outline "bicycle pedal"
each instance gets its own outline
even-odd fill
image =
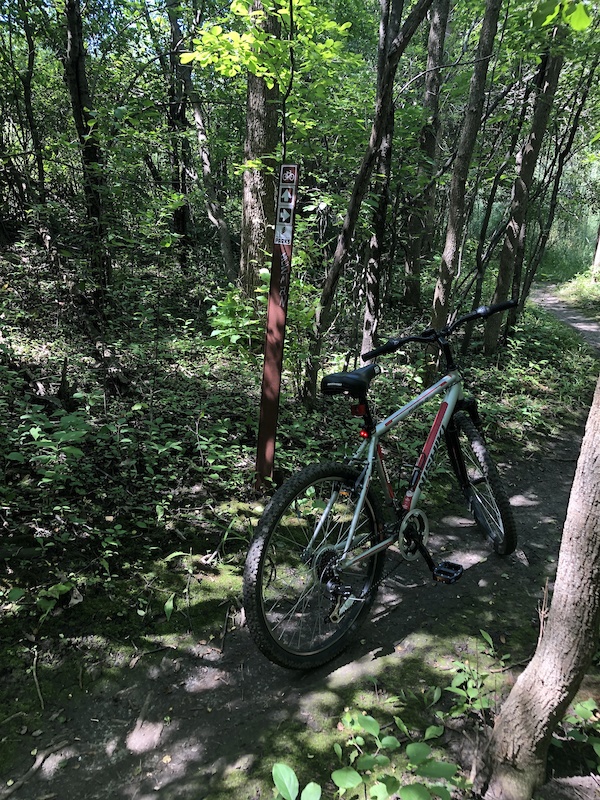
[[[461,565],[447,561],[442,561],[433,569],[432,573],[434,581],[450,584],[457,582],[465,571]]]

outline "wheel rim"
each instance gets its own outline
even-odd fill
[[[338,622],[332,620],[337,601],[326,584],[334,575],[334,567],[342,553],[346,535],[353,517],[356,501],[350,488],[343,485],[341,479],[327,478],[314,483],[298,495],[281,516],[270,538],[261,572],[259,588],[264,618],[270,634],[280,647],[291,653],[306,655],[322,652],[342,637],[361,613],[363,602],[372,584],[376,558],[372,557],[339,574],[340,582],[351,589],[353,597],[360,598],[350,603]],[[367,502],[361,514],[354,539],[356,546],[352,551],[353,556],[365,550],[373,540],[376,528],[374,515]],[[334,492],[336,498],[326,519],[322,517]],[[311,541],[318,525],[320,529],[316,541]]]
[[[486,476],[483,471],[481,466],[474,457],[469,455],[466,459],[470,488],[470,498],[473,514],[477,522],[486,532],[493,541],[501,542],[504,537],[504,527],[500,511]]]

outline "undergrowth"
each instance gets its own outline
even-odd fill
[[[157,636],[218,642],[239,612],[243,554],[267,498],[253,488],[261,367],[259,330],[248,323],[249,311],[231,286],[225,292],[176,271],[149,271],[143,275],[115,274],[119,292],[109,299],[105,322],[93,319],[74,291],[59,283],[41,258],[18,252],[0,263],[2,285],[0,329],[0,452],[3,474],[0,484],[0,556],[4,566],[0,579],[2,705],[5,717],[39,707],[33,681],[15,696],[24,674],[76,669],[69,656],[75,647],[85,662],[120,652],[132,658]],[[578,340],[543,313],[529,310],[495,364],[484,360],[477,339],[463,364],[466,377],[475,387],[489,436],[500,448],[513,449],[523,440],[535,448],[535,433],[551,433],[585,412],[593,391],[594,363]],[[312,310],[292,296],[298,307],[291,320],[290,356],[285,363],[276,456],[278,472],[283,476],[311,461],[340,457],[358,441],[359,425],[343,399],[323,400],[308,411],[297,400],[306,339],[299,334],[310,325]],[[373,385],[381,414],[422,386],[422,361],[414,350],[384,362],[385,372]],[[411,468],[428,427],[424,417],[407,433],[401,428],[389,445],[397,472]],[[347,353],[330,353],[326,368],[339,369]],[[245,322],[240,337],[235,334],[236,320]],[[296,281],[295,291],[313,292]]]

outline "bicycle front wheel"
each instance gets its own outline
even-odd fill
[[[244,574],[244,606],[248,627],[257,646],[272,662],[288,668],[307,669],[319,666],[334,658],[347,646],[365,618],[373,602],[385,556],[384,552],[367,555],[364,559],[353,560],[381,540],[382,525],[380,512],[370,489],[367,495],[347,555],[342,558],[359,496],[357,488],[358,472],[345,465],[326,463],[308,466],[281,486],[267,505],[249,549]]]
[[[465,472],[461,475],[462,470],[458,469],[458,478],[474,519],[490,541],[496,553],[504,556],[513,552],[517,545],[517,533],[511,506],[497,469],[487,449],[484,439],[467,414],[459,413],[455,418]]]

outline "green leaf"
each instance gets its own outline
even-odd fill
[[[341,789],[350,789],[362,784],[362,778],[360,774],[351,767],[345,767],[335,771],[331,775],[331,777],[336,786]]]
[[[494,647],[492,639],[489,633],[481,629],[480,630],[480,634],[491,648],[494,649]]]
[[[582,31],[589,27],[592,21],[591,17],[587,12],[583,3],[579,2],[576,6],[572,14],[567,14],[567,21],[571,28],[576,31]]]
[[[168,622],[169,621],[173,612],[174,608],[175,593],[172,593],[167,600],[164,605],[164,611]]]
[[[394,750],[400,747],[401,745],[398,739],[394,736],[386,736],[382,738],[381,743],[381,747],[385,749]]]
[[[177,551],[170,553],[168,556],[163,559],[166,563],[174,559],[179,557],[183,557],[188,555],[190,554],[182,551]]]
[[[456,765],[438,761],[427,761],[419,766],[417,769],[417,774],[422,777],[433,778],[440,778],[449,779],[454,776],[458,769]]]
[[[384,784],[387,790],[390,795],[396,793],[400,787],[400,783],[398,779],[394,776],[390,775],[384,775],[378,780]]]
[[[362,771],[371,770],[377,763],[377,762],[374,756],[370,754],[363,754],[358,757],[355,763],[356,768]]]
[[[17,452],[11,452],[4,457],[8,460],[9,460],[21,463],[25,462],[25,458],[21,453]]]
[[[431,794],[425,786],[421,784],[411,784],[411,785],[400,788],[399,795],[402,800],[431,800]]]
[[[320,786],[314,782],[309,782],[301,793],[301,800],[320,800],[322,791]]]
[[[376,737],[379,735],[380,729],[379,723],[371,716],[366,715],[359,718],[359,722],[364,730],[369,733]]]
[[[339,743],[336,742],[333,747],[334,747],[334,752],[335,752],[337,756],[339,761],[341,762],[343,753],[342,749]]]
[[[370,788],[369,793],[370,797],[376,800],[386,800],[389,798],[390,794],[386,786],[382,783],[376,783]]]
[[[26,594],[25,590],[19,587],[14,587],[7,593],[7,598],[9,602],[16,602],[22,598]]]
[[[276,763],[273,767],[272,772],[273,780],[277,789],[285,800],[296,800],[299,789],[299,783],[294,770],[284,763]]]
[[[439,785],[435,785],[430,787],[429,788],[431,793],[434,797],[438,797],[441,800],[451,800],[451,795],[449,791],[446,787]]]
[[[406,746],[406,753],[412,764],[419,765],[431,756],[431,748],[427,745],[421,742],[415,742]]]
[[[426,730],[424,734],[423,739],[425,741],[432,739],[437,738],[443,734],[444,730],[444,726],[429,726]]]

